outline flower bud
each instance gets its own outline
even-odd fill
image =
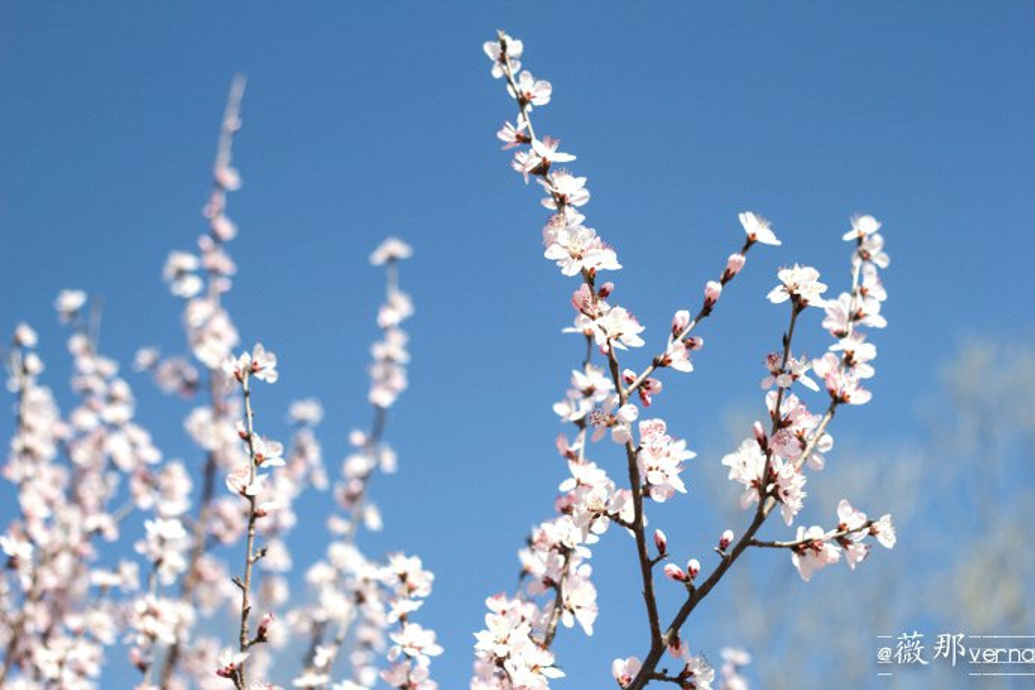
[[[134,646],[129,653],[129,658],[132,665],[142,673],[146,672],[150,664],[150,660],[146,656],[139,647]]]
[[[684,340],[685,345],[690,351],[695,351],[700,350],[703,346],[703,338],[699,337],[689,337]]]
[[[269,631],[275,619],[273,612],[266,612],[261,619],[257,629],[256,640],[260,642],[264,642],[268,639]]]
[[[759,446],[764,450],[767,448],[768,443],[766,434],[761,423],[756,420],[753,425],[753,431],[755,439]]]
[[[676,633],[668,643],[668,652],[674,659],[684,659],[689,653],[688,644]]]
[[[688,326],[690,321],[690,315],[688,310],[679,310],[674,315],[671,328],[673,338],[678,338]]]
[[[23,347],[36,347],[38,340],[36,332],[31,327],[24,323],[19,323],[16,328],[14,334],[14,341],[16,345]]]
[[[613,292],[614,286],[613,282],[608,281],[601,286],[598,291],[598,296],[605,299]]]
[[[689,578],[691,581],[696,578],[700,570],[700,562],[696,559],[690,559],[687,564],[687,571]]]
[[[671,564],[666,564],[663,570],[665,575],[671,579],[680,582],[688,582],[689,579],[686,573],[676,565],[669,563]]]
[[[707,281],[705,288],[705,308],[709,308],[715,304],[721,295],[722,289],[722,283],[715,281]]]
[[[726,529],[722,534],[719,541],[719,550],[725,551],[732,542],[734,538],[734,533],[731,529]]]
[[[667,552],[667,538],[663,531],[659,529],[656,529],[653,536],[654,542],[660,556],[664,556]]]
[[[724,280],[728,280],[738,274],[745,264],[746,258],[742,253],[734,253],[729,256],[724,276]]]
[[[30,351],[25,354],[22,363],[23,368],[27,374],[34,376],[42,373],[44,367],[42,359],[34,352]]]

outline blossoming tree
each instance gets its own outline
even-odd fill
[[[140,688],[275,688],[274,677],[295,687],[352,690],[377,686],[432,690],[431,659],[443,652],[434,632],[414,620],[434,581],[418,557],[395,553],[377,559],[359,549],[357,534],[382,526],[370,486],[378,472],[393,472],[397,458],[385,439],[389,409],[407,386],[407,336],[401,327],[414,308],[399,282],[399,263],[413,255],[409,245],[391,237],[374,251],[370,262],[386,271],[386,296],[376,318],[382,336],[372,347],[369,430],[351,432],[350,450],[334,488],[337,511],[328,517],[325,555],[305,570],[305,590],[293,592],[291,548],[298,500],[330,486],[315,431],[324,413],[316,400],[295,401],[287,412],[294,431],[286,445],[268,435],[262,391],[280,378],[277,356],[258,343],[246,348],[223,300],[237,269],[228,249],[238,230],[227,214],[228,196],[242,183],[231,158],[245,84],[240,77],[232,85],[219,138],[211,191],[202,213],[208,223],[193,252],[172,251],[163,271],[171,293],[182,301],[187,352],[167,354],[152,346],[139,350],[133,368],[150,374],[160,390],[189,400],[184,427],[201,452],[196,462],[165,458],[137,419],[135,398],[117,363],[99,352],[99,305],[80,290],[65,290],[55,302],[60,320],[69,327],[75,403],[66,414],[45,384],[36,330],[18,324],[6,357],[16,425],[3,475],[17,491],[16,515],[0,539],[8,565],[0,584],[0,687],[25,688],[96,688],[109,648],[124,642]],[[765,418],[722,463],[742,489],[745,524],[717,534],[713,554],[670,554],[666,534],[647,519],[652,504],[684,500],[693,452],[664,420],[647,414],[668,370],[688,374],[704,342],[698,332],[757,245],[781,245],[769,222],[751,211],[738,214],[745,235],[715,279],[706,283],[696,312],[679,307],[653,355],[633,369],[630,352],[647,345],[642,324],[615,300],[616,286],[603,275],[621,269],[617,252],[586,224],[587,180],[561,167],[576,160],[552,136],[537,136],[531,113],[549,103],[553,87],[521,67],[522,43],[501,32],[483,47],[518,110],[497,134],[525,182],[536,181],[549,214],[542,232],[544,256],[575,281],[571,332],[584,343],[566,395],[552,406],[564,427],[555,444],[569,474],[560,484],[554,516],[537,525],[519,555],[521,582],[517,592],[488,597],[485,629],[476,633],[472,689],[505,688],[536,690],[565,675],[551,648],[562,627],[592,633],[598,614],[591,549],[611,531],[630,535],[646,625],[641,652],[610,662],[617,686],[640,689],[657,680],[688,688],[744,688],[745,651],[724,649],[719,674],[680,634],[688,618],[735,564],[751,549],[784,549],[803,580],[843,558],[852,569],[867,557],[873,540],[890,548],[896,540],[890,516],[872,519],[844,499],[828,527],[796,525],[796,533],[765,540],[760,532],[775,510],[790,529],[806,498],[807,473],[821,470],[833,444],[828,428],[840,407],[867,403],[876,350],[865,330],[883,327],[881,269],[888,265],[879,224],[872,216],[855,216],[843,239],[851,243],[850,283],[832,300],[816,269],[796,264],[780,270],[768,300],[789,312],[778,350],[765,357]],[[809,360],[795,346],[795,332],[819,313],[832,342],[823,357]],[[144,526],[132,559],[114,548],[130,519]],[[280,662],[292,638],[305,642],[299,671],[289,674]],[[676,611],[661,610],[659,587],[679,587],[686,595]],[[662,665],[666,653],[679,664],[671,672]],[[821,401],[810,411],[803,388]]]

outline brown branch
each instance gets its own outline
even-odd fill
[[[211,450],[207,452],[202,472],[203,482],[197,518],[194,523],[192,533],[193,543],[185,576],[181,586],[180,599],[182,603],[190,603],[200,577],[199,564],[207,549],[207,528],[210,516],[218,464],[217,451]],[[231,165],[233,140],[238,127],[240,108],[246,84],[245,78],[238,73],[233,79],[225,106],[216,153],[209,205],[205,210],[210,213],[217,205],[221,211],[225,209],[226,188],[216,172]],[[183,642],[177,630],[177,639],[169,648],[165,656],[160,676],[160,690],[168,690],[180,656]],[[209,396],[214,419],[217,423],[225,413],[219,383],[214,369],[209,368]],[[217,269],[209,268],[207,298],[218,306],[220,301]],[[209,233],[214,242],[222,243],[221,237],[215,233]]]
[[[635,536],[643,588],[642,593],[650,627],[652,644],[656,644],[661,635],[659,618],[650,561],[644,529],[644,515],[642,489],[637,459],[637,452],[630,439],[625,445],[629,479],[634,505],[634,518],[631,528]],[[498,35],[502,56],[501,66],[512,95],[519,107],[519,125],[524,122],[531,142],[537,141],[529,114],[529,104],[519,97],[519,91],[507,53],[507,46],[504,34],[501,30]],[[622,405],[626,404],[628,396],[622,382],[620,368],[610,341],[608,347],[608,360],[611,376]],[[542,167],[529,173],[542,178],[547,182],[546,189],[553,199],[559,214],[563,214],[567,205],[565,199],[554,192],[549,183],[548,168]],[[582,277],[596,300],[593,273],[583,270]],[[591,345],[587,343],[587,364],[591,354]]]
[[[631,439],[625,441],[625,447],[630,488],[633,497],[634,513],[632,528],[635,538],[641,577],[644,605],[648,615],[652,647],[658,645],[661,639],[660,620],[654,588],[651,559],[649,555],[645,531],[645,526],[642,485],[638,463],[637,450]],[[622,386],[620,368],[613,346],[609,346],[608,351],[609,370],[618,392],[620,405],[626,405],[628,398]]]
[[[249,509],[243,581],[240,586],[242,595],[240,621],[239,648],[242,653],[249,648],[249,619],[252,608],[250,598],[253,567],[258,558],[254,552],[256,525],[258,517],[256,495],[250,492],[247,496]],[[247,368],[242,373],[242,384],[245,409],[246,439],[249,457],[249,473],[248,486],[250,490],[256,479],[256,458],[254,448],[253,410],[251,404],[250,373]],[[246,660],[242,660],[234,677],[238,690],[243,690],[247,687],[246,672]]]
[[[633,394],[655,370],[663,365],[667,349],[654,357],[651,362],[626,388],[627,395]],[[697,313],[677,336],[673,338],[673,342],[686,339],[698,324],[713,313],[715,306],[706,300]],[[731,273],[725,269],[719,281],[723,287],[735,277],[737,273]],[[756,242],[748,237],[739,253],[745,257],[750,249]]]
[[[819,542],[824,542],[842,539],[850,535],[869,530],[872,525],[875,524],[875,520],[868,520],[859,526],[854,528],[829,531],[820,538],[810,538],[788,541],[764,541],[752,539],[748,546],[766,548],[771,548],[796,549]]]

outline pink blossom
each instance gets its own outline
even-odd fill
[[[763,244],[775,246],[779,246],[781,242],[775,235],[772,230],[769,221],[751,212],[741,212],[738,217],[747,235],[749,242],[757,242]]]
[[[880,544],[886,548],[890,549],[894,547],[896,542],[896,532],[893,520],[890,514],[885,514],[870,527],[870,534],[875,536]]]
[[[813,267],[795,265],[791,268],[781,269],[778,273],[781,284],[774,288],[766,297],[773,303],[781,303],[791,299],[796,306],[813,306],[822,307],[826,304],[820,295],[828,289],[825,284],[819,282],[819,272]]]
[[[862,241],[857,252],[858,260],[871,262],[876,266],[880,268],[887,268],[890,264],[890,260],[888,255],[884,250],[884,241],[883,236],[879,233],[873,233],[865,237]]]
[[[38,337],[35,331],[26,323],[19,323],[15,328],[13,339],[14,344],[23,348],[35,348],[38,342]]]
[[[383,265],[390,262],[397,261],[409,258],[413,256],[413,248],[405,242],[395,237],[389,237],[382,242],[374,251],[370,256],[370,263],[376,266]]]
[[[230,648],[225,648],[220,651],[217,661],[218,667],[215,674],[227,678],[232,678],[236,676],[240,665],[251,655],[248,653],[234,653]]]
[[[63,322],[68,322],[76,317],[87,301],[87,296],[85,292],[80,290],[62,290],[58,295],[55,301],[55,309]]]
[[[536,139],[531,142],[531,150],[524,158],[520,167],[515,165],[516,169],[523,173],[527,182],[529,174],[545,174],[553,164],[569,162],[575,160],[575,156],[567,153],[556,151],[561,142],[546,135],[542,140]]]
[[[612,663],[612,674],[620,687],[624,688],[628,686],[639,672],[643,664],[635,657],[629,657],[625,659],[615,659]]]
[[[579,207],[587,203],[590,198],[590,192],[585,186],[586,178],[574,176],[565,170],[548,173],[545,179],[538,180],[549,195],[541,201],[546,208],[561,211],[561,206],[566,207],[570,206]]]
[[[519,59],[523,51],[523,45],[522,41],[515,39],[504,33],[500,40],[486,41],[483,45],[483,49],[487,56],[493,61],[492,76],[497,79],[503,77],[505,73],[503,67],[508,59],[511,70],[519,70],[521,65]],[[501,47],[501,39],[506,48],[505,53]]]
[[[687,346],[686,342],[681,340],[671,340],[667,346],[662,358],[659,366],[665,367],[669,367],[678,371],[686,373],[693,371],[693,365],[690,358],[691,348]]]
[[[278,372],[276,371],[277,359],[274,353],[266,351],[261,343],[257,343],[253,349],[251,365],[251,371],[255,378],[271,384],[276,382],[278,378]]]
[[[269,475],[256,475],[252,480],[247,469],[239,469],[229,473],[226,478],[226,485],[231,492],[246,497],[253,497],[259,495],[263,489],[266,480]]]
[[[645,329],[639,323],[635,316],[622,307],[613,307],[598,321],[597,344],[603,347],[609,344],[620,349],[627,349],[627,347],[641,347],[644,343],[643,339],[638,336]]]
[[[254,459],[256,466],[278,467],[286,464],[282,456],[285,449],[281,443],[260,436],[256,434],[252,436],[252,450]]]
[[[792,549],[792,562],[799,572],[803,580],[809,581],[813,573],[829,565],[837,562],[840,558],[840,552],[836,546],[826,541],[826,534],[820,526],[813,526],[807,529],[799,525],[797,529],[796,541],[805,543]]]
[[[531,109],[531,106],[541,106],[549,103],[552,91],[552,86],[548,81],[535,79],[529,71],[523,69],[516,78],[516,91],[508,83],[508,90],[517,101],[521,107]]]
[[[766,391],[775,384],[780,388],[790,388],[796,380],[811,390],[818,391],[818,384],[806,375],[812,367],[812,362],[804,357],[797,359],[789,355],[785,365],[782,361],[783,357],[782,353],[774,352],[766,356],[766,366],[769,371],[770,375],[762,379],[761,386]]]
[[[868,403],[873,393],[862,388],[856,374],[843,368],[840,360],[833,353],[829,352],[822,357],[813,361],[813,371],[822,378],[831,397],[838,402],[856,405]]]
[[[403,624],[401,631],[390,635],[391,640],[396,644],[388,651],[389,660],[395,660],[401,653],[420,662],[428,663],[428,657],[440,655],[443,651],[442,647],[436,643],[434,631],[427,630],[418,624],[408,622]]]
[[[595,274],[602,270],[617,270],[621,268],[614,250],[602,242],[593,229],[580,225],[565,225],[554,228],[549,225],[544,230],[544,241],[547,245],[544,254],[545,258],[555,261],[563,275],[572,276],[585,271]]]
[[[730,468],[728,479],[742,483],[745,488],[740,501],[742,509],[758,500],[766,458],[756,441],[752,439],[746,439],[735,452],[728,454],[722,459],[721,464]]]
[[[667,435],[665,422],[660,419],[651,419],[639,422],[640,446],[637,452],[637,460],[641,476],[648,487],[648,495],[657,502],[663,502],[670,498],[677,492],[686,493],[686,488],[679,475],[683,469],[683,461],[697,456],[694,452],[687,450],[685,441],[681,440],[677,441]]]
[[[518,128],[509,122],[505,122],[503,126],[497,133],[497,138],[504,142],[503,150],[506,150],[517,146],[521,144],[526,144],[531,143],[531,139],[527,132],[527,122],[520,122]]]
[[[711,682],[714,680],[714,671],[701,656],[692,656],[687,659],[684,666],[679,675],[681,681],[682,687],[688,690],[712,690]]]
[[[880,222],[870,215],[857,215],[850,217],[851,229],[844,234],[842,239],[846,241],[861,240],[877,232],[881,226]]]

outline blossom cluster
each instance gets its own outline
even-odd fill
[[[542,205],[551,212],[542,230],[544,256],[566,276],[580,278],[570,302],[575,314],[573,324],[563,331],[585,337],[587,350],[581,367],[573,371],[566,396],[552,407],[562,422],[574,426],[573,434],[561,434],[556,445],[569,470],[556,503],[559,516],[536,527],[520,555],[523,586],[514,598],[502,594],[489,598],[486,629],[476,634],[474,688],[545,688],[559,674],[551,650],[560,610],[579,622],[589,635],[597,613],[595,590],[580,574],[589,574],[590,548],[615,522],[634,538],[641,572],[643,598],[651,633],[651,652],[644,661],[634,657],[614,660],[613,674],[620,687],[642,688],[651,680],[663,679],[687,688],[710,688],[715,672],[679,638],[679,627],[703,595],[697,590],[700,561],[691,557],[685,568],[670,562],[662,568],[666,576],[685,585],[688,598],[670,628],[663,630],[654,591],[654,566],[669,558],[665,533],[655,530],[656,556],[647,551],[645,500],[664,502],[686,493],[685,462],[695,456],[684,440],[673,439],[663,418],[639,419],[663,388],[659,370],[693,371],[692,354],[703,347],[703,339],[691,332],[713,312],[729,282],[744,268],[747,252],[755,245],[782,245],[768,220],[749,210],[737,216],[745,235],[742,248],[730,255],[719,278],[705,282],[699,310],[677,309],[664,347],[641,372],[620,365],[620,354],[645,345],[644,328],[629,309],[614,302],[615,284],[600,275],[622,269],[616,249],[585,221],[584,209],[592,197],[585,177],[565,167],[577,159],[553,136],[536,134],[530,113],[550,103],[554,86],[521,67],[525,44],[501,31],[483,46],[494,78],[503,80],[519,112],[496,133],[505,150],[512,151],[511,166],[527,184],[533,178],[543,191]],[[783,349],[766,357],[767,376],[762,380],[771,426],[756,423],[753,436],[723,460],[733,480],[743,483],[742,506],[757,505],[755,520],[736,542],[732,530],[723,532],[716,549],[722,560],[708,579],[707,592],[748,545],[765,546],[754,535],[777,504],[787,525],[792,525],[806,498],[804,466],[820,470],[834,441],[826,429],[837,404],[861,404],[869,398],[857,381],[872,375],[872,348],[857,332],[860,325],[880,326],[879,303],[884,297],[874,266],[886,263],[876,221],[863,215],[854,219],[849,235],[858,242],[852,294],[829,302],[823,297],[827,289],[815,268],[798,265],[778,271],[779,284],[767,295],[773,304],[790,303],[792,314]],[[792,354],[792,339],[797,318],[810,306],[827,310],[824,324],[838,340],[826,357],[816,360]],[[629,486],[623,488],[610,477],[605,463],[590,459],[589,446],[608,434],[625,452]],[[811,371],[825,384],[832,400],[826,414],[814,414],[791,389],[796,383],[818,392]],[[746,687],[737,670],[748,657],[732,653],[721,673],[724,687]],[[861,529],[827,535],[840,549],[853,542],[853,566],[861,557]],[[665,648],[683,662],[683,669],[673,677],[657,673],[657,665]],[[797,545],[794,562],[812,562],[817,536]],[[891,518],[882,519],[876,534],[893,544]],[[580,599],[593,602],[578,612]]]
[[[371,348],[370,387],[368,398],[376,417],[369,431],[354,430],[348,438],[353,450],[343,461],[335,495],[343,514],[330,516],[327,525],[331,535],[324,557],[307,570],[306,580],[315,593],[314,602],[294,608],[288,615],[291,626],[311,640],[303,671],[293,680],[294,687],[323,687],[331,682],[336,662],[348,644],[349,674],[343,688],[371,688],[379,678],[394,687],[410,690],[434,690],[438,686],[430,677],[430,658],[443,652],[432,632],[409,619],[430,593],[433,576],[416,556],[391,555],[384,566],[366,555],[355,545],[361,528],[377,531],[382,528],[382,517],[368,490],[376,472],[391,473],[396,470],[396,453],[382,438],[388,411],[407,386],[408,336],[400,325],[415,312],[411,300],[398,286],[398,263],[414,254],[411,247],[397,238],[387,238],[370,256],[371,265],[384,267],[386,274],[386,296],[376,318],[383,335]],[[389,666],[379,672],[378,661],[386,652]]]
[[[519,109],[515,122],[506,122],[497,134],[505,149],[514,149],[511,165],[527,182],[533,177],[543,190],[542,205],[552,212],[542,231],[545,258],[555,263],[564,276],[579,276],[580,284],[571,297],[575,323],[563,331],[584,336],[588,350],[581,368],[572,372],[570,388],[553,409],[562,421],[574,425],[575,437],[563,433],[556,443],[571,475],[560,486],[562,494],[555,503],[560,516],[537,527],[520,555],[524,588],[516,600],[500,594],[488,600],[487,630],[477,634],[474,688],[547,687],[548,679],[557,675],[549,649],[559,620],[569,625],[576,619],[589,635],[597,613],[595,587],[589,582],[591,546],[616,522],[636,538],[642,561],[646,560],[644,497],[660,503],[687,491],[682,475],[685,461],[694,458],[685,441],[672,438],[663,419],[636,420],[664,386],[652,373],[663,368],[692,372],[691,353],[702,348],[703,340],[690,333],[699,321],[712,313],[725,287],[744,267],[747,251],[755,244],[780,244],[767,221],[749,211],[739,216],[746,238],[742,248],[730,256],[719,278],[705,283],[701,307],[694,318],[686,308],[676,311],[665,348],[642,373],[619,367],[618,351],[644,346],[643,327],[627,308],[612,303],[615,283],[598,281],[600,272],[621,270],[616,250],[586,223],[582,210],[591,197],[585,178],[561,167],[577,157],[560,150],[560,141],[550,136],[537,137],[530,116],[532,108],[548,105],[553,86],[519,67],[524,44],[502,32],[484,45],[495,78],[503,78]],[[621,489],[602,466],[587,457],[587,447],[609,432],[611,439],[625,449],[633,486]],[[606,362],[605,368],[592,363],[594,346]]]
[[[838,523],[835,529],[828,531],[819,526],[798,527],[795,541],[790,546],[793,563],[798,570],[803,580],[808,581],[814,572],[840,560],[843,552],[847,564],[853,568],[867,556],[871,545],[865,542],[866,536],[873,536],[885,548],[893,548],[897,539],[891,515],[886,514],[876,521],[867,519],[866,514],[852,507],[848,500],[842,499],[837,508]]]
[[[766,403],[772,425],[768,434],[761,422],[755,422],[753,438],[747,439],[721,462],[729,468],[729,478],[743,485],[742,508],[758,502],[762,511],[767,498],[778,503],[787,526],[792,524],[806,497],[804,465],[819,471],[825,465],[823,455],[831,449],[834,441],[826,429],[838,405],[861,405],[871,400],[871,394],[860,382],[873,376],[876,347],[867,341],[862,326],[883,327],[886,323],[879,310],[887,296],[876,270],[888,266],[878,222],[871,216],[855,216],[843,238],[856,244],[852,257],[852,288],[832,301],[821,297],[826,290],[815,268],[797,265],[779,271],[780,284],[769,293],[769,300],[776,304],[790,302],[792,306],[791,326],[784,338],[784,350],[766,356],[768,375],[761,383],[767,390]],[[890,516],[885,515],[871,533],[859,527],[865,516],[854,511],[845,500],[839,507],[840,528],[829,533],[816,525],[808,529],[799,526],[797,540],[791,544],[793,564],[806,581],[816,569],[839,560],[843,549],[848,555],[846,561],[853,567],[868,554],[869,546],[861,542],[870,533],[888,548],[894,545],[894,531]],[[790,340],[797,318],[809,305],[825,309],[823,324],[835,341],[821,358],[793,357]],[[814,392],[820,388],[808,375],[811,370],[825,385],[829,404],[825,414],[810,413],[804,401],[790,391],[797,382]],[[827,537],[838,533],[837,539]]]
[[[163,393],[180,395],[191,404],[183,426],[202,454],[201,466],[162,457],[145,428],[135,421],[136,400],[117,363],[98,352],[99,305],[80,290],[62,290],[54,304],[60,321],[73,329],[67,344],[73,360],[72,388],[78,401],[63,415],[51,390],[39,383],[45,365],[36,350],[40,336],[27,324],[17,325],[7,357],[8,389],[17,398],[15,431],[3,475],[18,491],[17,515],[0,536],[7,567],[1,578],[0,685],[25,690],[48,687],[96,688],[108,648],[124,644],[128,663],[140,673],[137,689],[272,690],[273,653],[289,643],[288,629],[345,620],[362,607],[364,623],[345,627],[333,650],[348,649],[351,671],[335,688],[370,688],[382,677],[400,688],[432,690],[427,661],[441,651],[432,633],[410,620],[430,591],[432,577],[416,557],[391,556],[384,566],[366,558],[355,545],[357,519],[376,529],[381,519],[365,488],[373,469],[393,470],[396,456],[381,440],[384,413],[406,386],[406,335],[399,326],[414,310],[396,284],[396,262],[413,253],[401,240],[388,239],[371,258],[389,272],[389,294],[377,317],[384,337],[373,346],[370,399],[380,417],[371,433],[351,436],[357,451],[346,458],[337,497],[350,518],[331,518],[330,581],[320,581],[321,563],[309,569],[316,599],[311,606],[292,600],[288,577],[294,566],[289,537],[299,520],[294,507],[305,491],[329,488],[315,429],[324,416],[316,399],[295,401],[287,411],[292,437],[287,445],[255,429],[254,382],[273,384],[279,379],[278,357],[261,345],[239,352],[239,334],[224,303],[237,269],[226,248],[238,231],[227,215],[227,196],[242,185],[230,159],[245,82],[234,80],[223,121],[210,194],[202,213],[208,223],[195,252],[172,251],[162,272],[172,294],[182,301],[187,354],[165,354],[155,346],[138,350],[133,369],[150,374]],[[329,687],[345,670],[331,668],[330,643],[315,647],[323,677],[299,676],[295,686]],[[122,545],[123,523],[133,516],[142,526],[127,549]],[[228,615],[239,621],[232,633],[214,634]],[[243,568],[229,566],[243,544]]]
[[[0,537],[13,580],[0,580],[0,602],[9,624],[0,629],[0,641],[5,649],[0,684],[4,684],[17,665],[24,676],[68,688],[90,688],[100,671],[104,648],[117,642],[124,609],[115,596],[139,590],[138,564],[126,560],[105,569],[100,566],[107,545],[120,539],[122,522],[134,508],[151,500],[149,485],[162,458],[149,433],[135,421],[136,403],[130,384],[119,375],[119,366],[97,350],[96,314],[85,291],[64,290],[54,303],[60,321],[72,327],[67,347],[73,359],[72,389],[78,402],[64,417],[50,389],[38,383],[45,366],[37,353],[38,335],[27,323],[16,326],[8,361],[8,389],[17,396],[15,432],[3,473],[18,489],[18,516]],[[180,525],[172,503],[162,519],[150,523],[142,547],[164,559],[162,576],[174,575],[182,561],[174,544]],[[183,507],[183,478],[172,464],[162,475],[162,487]],[[112,507],[121,486],[129,485],[122,508]]]

